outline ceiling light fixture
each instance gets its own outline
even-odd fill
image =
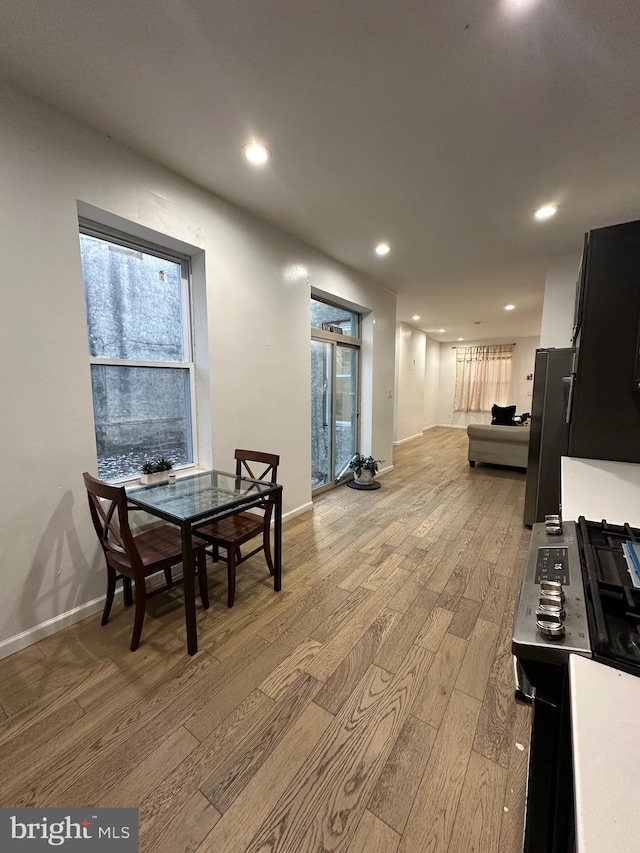
[[[533,1],[534,0],[512,0],[512,6],[519,7],[525,7],[528,5],[532,5]]]
[[[444,328],[440,328],[439,330],[438,328],[438,333],[445,333],[446,330]]]
[[[534,214],[536,219],[540,221],[548,219],[555,215],[557,211],[557,205],[551,204],[539,208]]]
[[[510,304],[506,305],[503,309],[509,311],[514,310],[515,306],[516,305]]]
[[[412,319],[415,321],[419,320],[421,319],[419,315],[413,315]]]
[[[253,165],[264,165],[270,158],[271,154],[268,148],[264,144],[253,142],[245,145],[243,149],[246,159]]]
[[[376,253],[380,256],[384,256],[388,254],[390,250],[389,244],[383,242],[377,245],[375,249]]]
[[[458,340],[460,342],[464,340],[462,337],[459,337]]]

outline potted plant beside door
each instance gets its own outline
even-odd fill
[[[349,468],[354,471],[354,481],[360,485],[372,485],[375,475],[378,471],[378,465],[385,460],[376,460],[372,455],[366,456],[356,453],[349,462]]]

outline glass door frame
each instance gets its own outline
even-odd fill
[[[330,387],[331,403],[331,420],[333,432],[331,447],[330,469],[332,473],[331,481],[312,489],[312,497],[334,488],[352,476],[350,469],[340,477],[336,477],[336,433],[337,411],[336,378],[336,357],[337,345],[358,351],[357,365],[355,405],[355,446],[354,453],[358,451],[360,440],[360,402],[361,380],[361,339],[351,337],[312,327],[311,332],[311,341],[331,344],[331,383]]]

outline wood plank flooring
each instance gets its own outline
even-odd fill
[[[466,464],[466,431],[438,428],[394,450],[394,470],[381,478],[381,489],[368,493],[341,487],[315,500],[314,510],[283,525],[283,592],[275,594],[260,554],[240,567],[234,609],[227,609],[223,564],[209,564],[211,610],[198,610],[200,652],[191,659],[186,655],[180,587],[151,600],[139,651],[128,652],[133,613],[118,605],[105,629],[96,615],[0,662],[0,806],[134,806],[140,809],[141,851],[216,853],[463,853],[470,851],[514,853],[521,850],[530,710],[514,702],[510,645],[514,604],[530,538],[522,523],[525,475],[518,470]]]

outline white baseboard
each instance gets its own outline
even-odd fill
[[[105,594],[90,601],[73,608],[33,627],[0,642],[0,660],[9,656],[88,617],[100,612],[104,608]],[[314,508],[311,501],[283,515],[283,522],[291,519]],[[123,591],[119,584],[114,597],[114,605],[122,600]],[[150,588],[163,582],[163,578],[150,578],[148,582]],[[105,571],[105,587],[106,585],[106,569]]]
[[[12,637],[0,642],[0,659],[7,657],[57,632],[101,611],[104,607],[105,595],[76,607]],[[114,598],[114,603],[122,599],[122,590],[118,589]]]
[[[444,424],[438,424],[439,427],[443,427],[455,429],[462,429],[466,430],[468,425],[464,424],[446,424],[442,423]]]
[[[295,509],[290,511],[283,515],[283,523],[308,511],[313,510],[313,503],[314,502],[310,501],[305,504]]]
[[[423,437],[422,431],[419,433],[400,440],[393,442],[393,446],[398,446],[410,441],[412,441]]]
[[[439,425],[434,423],[423,427],[423,432],[429,430],[436,428]]]

